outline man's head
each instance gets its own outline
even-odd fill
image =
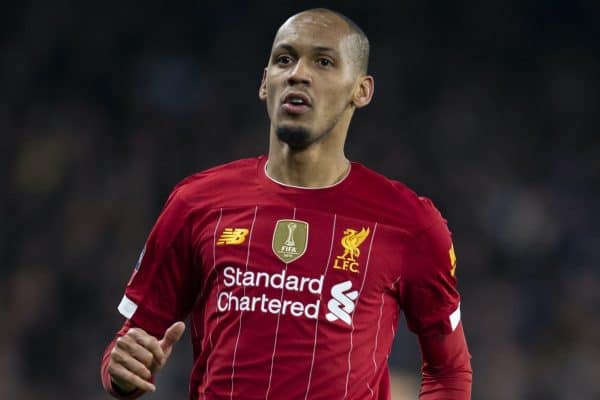
[[[373,92],[373,78],[367,74],[369,51],[369,42],[363,31],[353,22],[343,15],[327,9],[312,9],[292,16],[280,27],[275,37],[268,63],[265,69],[258,96],[266,102],[272,128],[280,140],[286,143],[294,150],[301,150],[325,138],[333,131],[344,137],[355,108],[366,106],[370,102]]]

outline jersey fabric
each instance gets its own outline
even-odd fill
[[[190,381],[190,399],[390,399],[390,388],[387,361],[401,312],[405,312],[408,328],[420,335],[450,334],[460,322],[459,295],[456,288],[454,251],[446,221],[428,199],[420,197],[402,184],[382,176],[357,163],[352,163],[348,175],[334,186],[314,189],[285,186],[266,176],[266,156],[232,162],[194,175],[181,182],[173,191],[149,236],[118,309],[131,323],[160,338],[173,322],[190,318],[194,363]]]

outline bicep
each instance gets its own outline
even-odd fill
[[[460,297],[456,286],[455,261],[451,236],[445,221],[440,220],[405,244],[403,254],[403,278],[400,282],[400,302],[407,319],[408,326],[416,334],[432,333],[447,334],[455,330],[460,320]]]
[[[169,200],[155,224],[146,242],[145,249],[125,291],[119,310],[123,316],[152,333],[159,334],[175,321],[185,319],[196,299],[200,277],[200,269],[196,262],[193,251],[190,214],[187,204],[173,195]]]

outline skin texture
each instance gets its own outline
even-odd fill
[[[171,354],[173,347],[181,338],[185,329],[185,323],[178,321],[168,328],[162,339],[158,339],[139,328],[131,328],[122,336],[118,338],[110,354],[108,369],[113,385],[117,386],[121,392],[127,393],[137,390],[144,392],[153,392],[157,389],[151,381],[152,376],[164,366]]]
[[[311,11],[298,14],[287,20],[277,32],[267,66],[264,71],[259,93],[260,100],[265,101],[270,119],[270,142],[267,172],[272,178],[286,184],[308,187],[318,187],[333,184],[346,174],[349,164],[344,154],[344,145],[349,125],[355,109],[366,106],[371,100],[374,88],[374,78],[362,73],[357,65],[354,44],[354,34],[344,20],[331,12]],[[301,114],[288,113],[282,105],[286,96],[291,93],[301,93],[309,97],[311,105],[308,110]],[[302,130],[307,137],[305,146],[297,147],[281,140],[276,133],[282,129]]]

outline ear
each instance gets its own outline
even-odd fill
[[[370,75],[366,75],[359,77],[359,82],[355,88],[354,93],[352,99],[352,103],[355,107],[360,108],[364,107],[370,103],[374,93],[374,78]]]
[[[267,69],[268,68],[264,68],[261,82],[258,93],[259,97],[262,101],[265,101],[267,97],[266,81]]]

